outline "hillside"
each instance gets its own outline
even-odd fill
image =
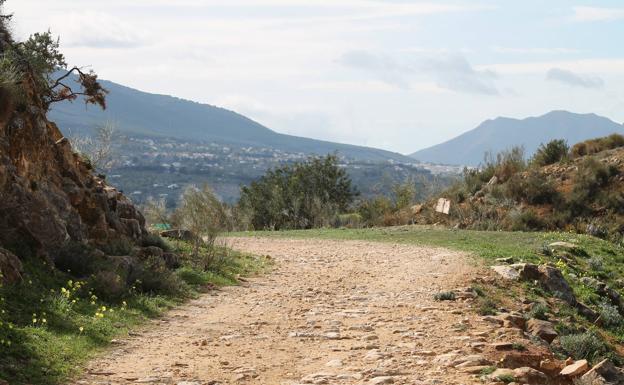
[[[390,160],[413,163],[413,159],[397,153],[366,147],[335,143],[288,135],[278,133],[238,113],[221,108],[165,95],[150,94],[108,81],[100,82],[110,92],[107,98],[107,109],[87,108],[80,102],[70,103],[60,103],[51,110],[48,116],[67,132],[78,133],[87,133],[95,127],[109,120],[116,122],[121,133],[148,138],[167,138],[197,142],[214,142],[239,147],[267,147],[287,152],[323,155],[337,151],[340,155],[355,159],[369,161],[383,161]]]
[[[460,228],[487,230],[533,231],[540,230],[559,230],[590,234],[620,243],[624,238],[624,138],[621,134],[579,142],[569,150],[561,148],[557,158],[554,145],[549,151],[541,148],[539,154],[549,153],[554,155],[545,162],[526,162],[518,158],[518,153],[502,152],[496,161],[479,170],[473,170],[465,174],[464,178],[438,197],[450,199],[450,209],[448,216],[434,211],[437,197],[424,205],[416,220],[420,223],[442,223]]]
[[[555,139],[565,139],[571,144],[595,137],[606,136],[613,133],[624,133],[624,127],[610,119],[593,114],[577,114],[565,111],[553,111],[542,116],[523,119],[516,119],[500,117],[492,120],[487,120],[476,128],[446,142],[415,152],[409,156],[420,161],[445,164],[459,164],[471,166],[477,166],[482,163],[486,152],[497,153],[513,146],[522,145],[527,155],[533,154],[540,144]]]

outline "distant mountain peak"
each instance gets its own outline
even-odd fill
[[[518,145],[524,146],[527,156],[532,155],[541,143],[545,143],[554,139],[564,139],[573,144],[587,139],[604,136],[614,133],[624,134],[624,126],[609,119],[593,113],[576,113],[564,110],[554,110],[540,116],[521,119],[502,117],[486,120],[474,129],[443,143],[415,152],[410,156],[420,161],[433,163],[476,166],[481,163],[486,152],[496,153]]]

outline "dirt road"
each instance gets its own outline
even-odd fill
[[[467,310],[470,301],[437,302],[432,298],[436,292],[467,286],[478,270],[470,256],[444,249],[354,241],[302,240],[239,238],[230,241],[236,249],[274,257],[276,269],[268,275],[250,279],[244,286],[227,288],[203,296],[151,323],[134,336],[123,341],[109,353],[92,363],[80,384],[118,384],[141,383],[189,385],[208,384],[387,384],[466,384],[479,382],[469,372],[470,367],[487,364],[475,352],[491,332],[480,318]],[[454,368],[467,358],[473,362],[466,368]]]

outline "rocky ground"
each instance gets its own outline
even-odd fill
[[[478,315],[473,311],[475,293],[469,289],[472,279],[486,270],[468,255],[443,249],[356,241],[300,240],[249,238],[230,239],[234,248],[252,253],[271,256],[276,262],[275,271],[265,276],[250,279],[240,286],[209,293],[172,312],[124,340],[116,341],[113,350],[90,364],[85,375],[77,384],[123,384],[142,383],[187,385],[244,383],[255,384],[480,384],[483,373],[490,373],[495,365],[501,368],[495,376],[525,383],[551,382],[543,372],[528,367],[543,365],[543,371],[559,372],[563,364],[549,360],[549,353],[531,345],[524,331],[524,318],[510,313],[492,317]],[[455,301],[435,301],[434,294],[449,290],[455,290]]]

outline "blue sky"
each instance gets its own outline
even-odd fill
[[[356,0],[110,0],[101,3],[70,0],[9,0],[6,7],[15,13],[15,33],[20,36],[49,28],[59,36],[70,64],[90,65],[104,78],[149,92],[168,94],[236,110],[279,132],[382,148],[407,153],[441,142],[472,128],[484,120],[498,116],[523,117],[540,115],[554,109],[599,113],[619,122],[624,121],[624,5],[621,1],[503,0],[440,1]]]

